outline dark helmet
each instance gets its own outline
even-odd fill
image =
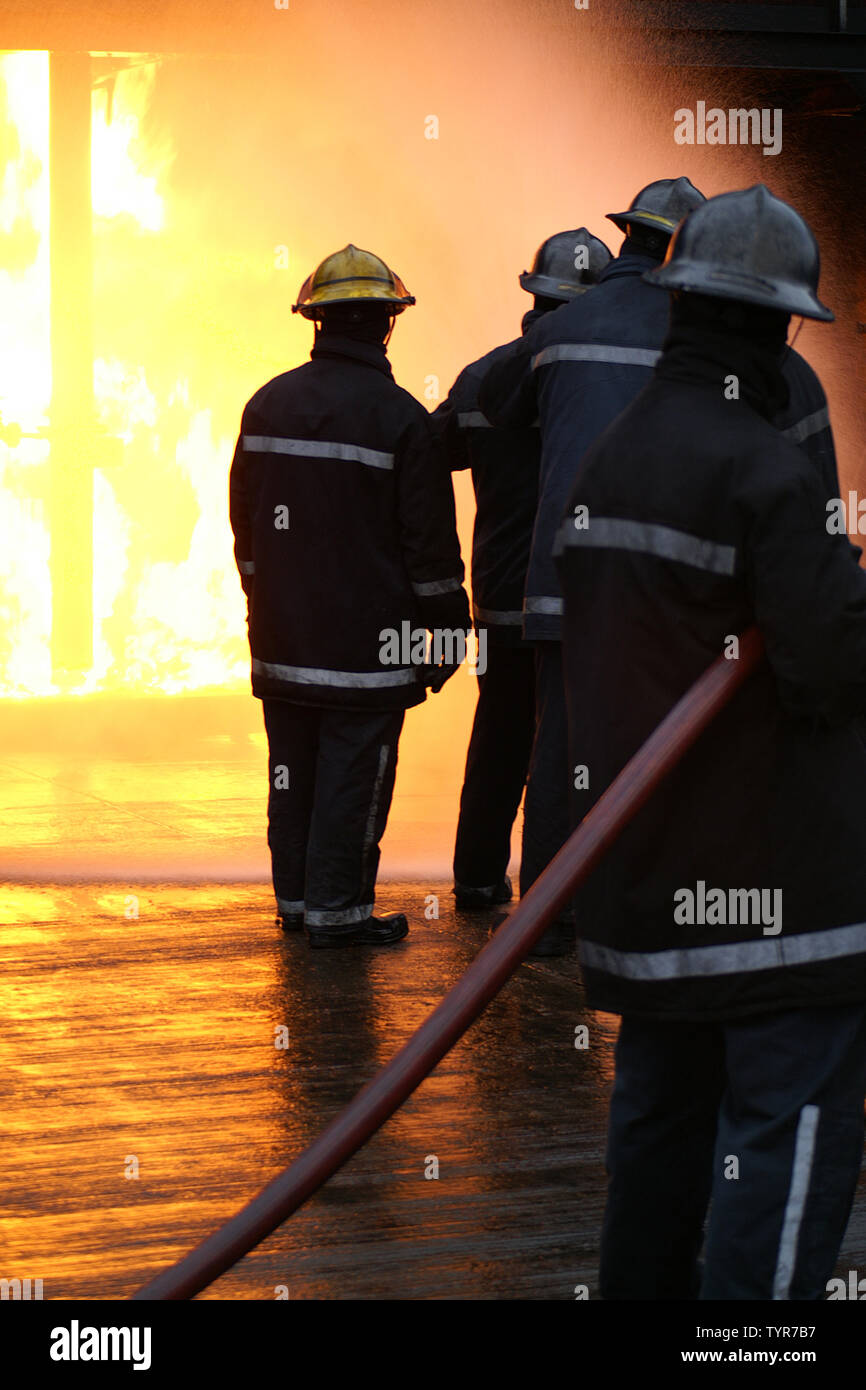
[[[683,175],[676,179],[662,179],[649,184],[637,194],[627,211],[607,215],[622,231],[628,232],[630,224],[641,225],[670,236],[683,217],[706,201],[705,196]]]
[[[670,290],[690,291],[778,310],[783,313],[830,322],[835,316],[817,297],[820,263],[818,243],[807,223],[790,205],[775,196],[760,183],[748,189],[715,196],[687,217],[673,236],[663,265],[645,273],[644,280]]]
[[[531,271],[523,271],[519,278],[521,287],[528,292],[540,296],[566,301],[583,293],[597,281],[612,255],[607,246],[585,228],[555,234],[543,242],[536,252]]]

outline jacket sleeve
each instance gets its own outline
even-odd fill
[[[856,553],[844,534],[832,534],[827,530],[828,509],[823,486],[812,470],[800,467],[780,466],[775,483],[753,502],[746,566],[758,624],[764,637],[768,658],[775,674],[782,703],[790,713],[833,725],[866,714],[866,574],[857,564]]]
[[[811,460],[824,487],[828,497],[840,497],[840,487],[834,438],[825,397],[823,405],[817,413],[825,423],[811,430],[803,440],[800,446]]]
[[[532,366],[534,351],[531,332],[527,337],[517,341],[512,348],[489,367],[479,385],[479,408],[492,425],[502,428],[531,427],[538,417],[537,381]]]
[[[472,462],[470,454],[467,429],[462,426],[460,417],[459,377],[449,395],[429,417],[431,427],[441,446],[446,466],[451,472],[462,471],[470,468]]]
[[[789,405],[773,422],[788,442],[797,445],[810,461],[820,481],[827,500],[840,498],[841,493],[834,439],[827,399],[819,378],[808,362],[793,350],[787,358],[783,369],[789,388]],[[848,539],[856,560],[860,558],[863,550]]]
[[[773,421],[786,439],[801,448],[813,464],[826,490],[827,498],[839,496],[839,481],[834,441],[826,396],[819,378],[807,361],[792,350],[784,364],[783,370],[789,389],[789,402],[786,409]]]
[[[237,442],[230,470],[229,491],[229,503],[230,521],[235,540],[234,553],[242,587],[248,599],[252,593],[254,573],[251,526],[246,491],[246,466],[241,433]]]
[[[812,463],[820,480],[827,499],[840,499],[841,492],[834,438],[827,401],[819,382],[815,376],[817,392],[816,411],[802,423],[785,432],[787,438],[792,438],[805,426],[810,430],[798,444]],[[849,535],[848,544],[855,559],[859,562],[863,552],[861,547],[854,544]]]
[[[470,628],[468,597],[463,586],[464,571],[457,532],[453,489],[442,445],[424,410],[407,428],[398,451],[397,472],[397,497],[399,542],[422,622],[429,628]]]

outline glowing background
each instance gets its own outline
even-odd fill
[[[12,758],[5,797],[13,874],[81,867],[179,874],[209,864],[220,877],[263,871],[263,743],[258,706],[249,698],[243,602],[232,559],[226,502],[227,473],[242,405],[263,380],[306,359],[312,330],[289,310],[299,284],[321,257],[349,240],[382,254],[403,277],[419,305],[399,318],[390,349],[396,379],[432,408],[464,364],[515,333],[528,300],[516,283],[540,239],[563,227],[585,224],[617,250],[620,236],[604,218],[653,178],[686,173],[708,194],[762,179],[795,199],[822,233],[819,187],[806,207],[802,154],[790,132],[777,160],[748,149],[678,147],[673,141],[673,110],[693,100],[689,86],[625,64],[614,30],[589,26],[586,13],[559,6],[482,3],[469,10],[449,2],[432,6],[326,4],[262,16],[258,29],[273,43],[252,54],[203,53],[132,56],[109,94],[104,80],[93,92],[94,386],[99,436],[84,450],[93,466],[93,664],[85,673],[52,673],[46,430],[51,396],[48,204],[48,61],[46,53],[16,53],[0,59],[0,471],[0,688],[7,698],[0,727],[0,757]],[[384,867],[391,872],[447,866],[474,691],[466,672],[408,718]],[[852,387],[844,368],[851,322],[827,330],[807,325],[797,343],[824,375],[839,440],[844,487],[857,482],[845,437]],[[170,818],[132,854],[124,819],[92,838],[121,798],[125,808],[155,800]],[[472,511],[469,479],[459,476],[456,489],[467,569]],[[34,775],[44,787],[24,828],[19,821]],[[833,248],[825,247],[824,298],[834,305]],[[58,817],[41,841],[32,832],[45,808]],[[239,831],[218,848],[231,800]],[[196,814],[217,783],[222,789],[206,817]],[[164,754],[171,769],[155,791],[156,765]],[[194,807],[178,840],[178,806]],[[80,798],[89,799],[93,817],[82,830]],[[696,94],[713,102],[712,83],[701,78]],[[208,749],[198,746],[204,706]]]

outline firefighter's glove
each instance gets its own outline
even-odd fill
[[[438,665],[430,663],[425,663],[422,677],[424,685],[429,687],[433,693],[438,693],[449,679],[459,670],[459,664],[447,664],[443,662]]]

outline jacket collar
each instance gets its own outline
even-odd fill
[[[361,342],[351,338],[333,334],[318,336],[310,355],[311,359],[326,358],[347,358],[371,366],[383,372],[386,376],[393,377],[392,369],[383,346]]]
[[[736,379],[738,398],[742,396],[763,418],[770,419],[788,404],[789,390],[782,369],[783,354],[777,354],[761,344],[734,333],[708,331],[695,326],[675,323],[671,326],[655,371],[658,377],[688,384],[712,387],[722,398],[732,379]]]
[[[548,311],[533,307],[526,311],[523,316],[521,322],[521,333],[524,337],[528,331],[539,319],[543,318]]]
[[[646,271],[655,267],[659,264],[658,258],[629,249],[621,251],[619,255],[607,265],[599,278],[599,283],[603,283],[608,280],[628,275],[632,276],[641,275]]]

